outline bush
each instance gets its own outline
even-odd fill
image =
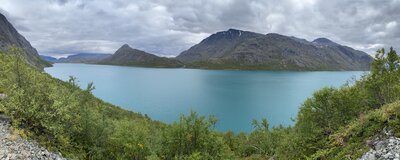
[[[136,152],[137,147],[132,147],[133,140],[147,140],[142,137],[160,137],[161,132],[159,128],[164,128],[164,124],[152,120],[139,114],[123,110],[110,104],[104,102],[94,97],[91,92],[94,89],[93,84],[89,84],[87,90],[81,90],[75,82],[76,78],[71,78],[68,83],[53,78],[47,75],[25,63],[23,59],[19,56],[19,49],[14,49],[12,53],[8,55],[0,54],[1,71],[0,74],[0,86],[3,86],[9,97],[0,103],[0,110],[5,112],[12,120],[12,125],[16,128],[18,128],[30,138],[34,139],[51,150],[55,150],[61,152],[64,156],[77,159],[115,159],[116,157],[125,158],[138,158],[142,159],[149,154],[149,147],[145,147],[145,151]],[[143,143],[144,146],[154,146],[159,144],[151,144]],[[152,128],[156,132],[148,132],[147,128]],[[140,126],[145,128],[137,128]]]
[[[179,159],[197,158],[204,159],[222,159],[230,154],[228,147],[224,143],[222,137],[213,131],[212,130],[217,121],[214,117],[210,117],[207,119],[203,116],[199,116],[196,112],[191,112],[189,116],[181,116],[179,122],[174,122],[169,129],[165,130],[163,136],[161,157],[164,159],[170,159],[174,158]]]
[[[379,50],[370,74],[363,77],[352,86],[346,85],[339,88],[324,88],[314,93],[312,97],[306,100],[301,106],[294,127],[285,127],[281,126],[270,128],[267,120],[253,121],[254,131],[249,134],[243,133],[236,135],[231,132],[222,133],[214,130],[217,118],[200,116],[193,111],[187,116],[182,115],[178,122],[168,125],[152,120],[146,116],[125,110],[102,101],[94,97],[91,92],[94,88],[92,83],[84,90],[80,89],[76,83],[76,79],[72,77],[67,83],[53,78],[33,68],[24,62],[19,49],[13,47],[7,55],[0,53],[0,91],[6,92],[8,96],[7,100],[0,101],[0,112],[4,112],[12,118],[12,125],[20,130],[24,134],[53,150],[61,151],[64,156],[77,159],[240,159],[343,159],[347,158],[356,159],[366,150],[365,141],[380,134],[384,127],[392,130],[396,135],[400,137],[400,59],[392,48],[386,54],[384,50]]]

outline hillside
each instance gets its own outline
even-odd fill
[[[378,109],[369,111],[365,115],[356,119],[347,125],[335,132],[328,140],[326,147],[314,155],[320,157],[325,157],[328,159],[343,159],[345,156],[349,158],[354,159],[362,157],[363,160],[382,159],[390,159],[391,155],[394,159],[399,158],[400,150],[399,151],[400,145],[399,140],[400,132],[399,120],[400,112],[400,101],[395,101],[395,102],[385,105]],[[373,154],[373,158],[369,157]]]
[[[7,95],[6,99],[0,99],[0,115],[3,113],[10,117],[12,126],[15,130],[13,134],[18,135],[24,139],[33,139],[37,141],[39,146],[45,147],[50,151],[61,152],[63,156],[73,159],[115,159],[117,156],[120,159],[126,159],[133,154],[141,159],[139,155],[149,154],[148,149],[153,148],[165,125],[146,116],[141,114],[121,109],[121,108],[105,102],[93,96],[90,92],[95,88],[91,83],[86,90],[81,90],[76,83],[76,79],[72,78],[67,82],[59,80],[37,70],[25,63],[17,63],[19,57],[12,54],[14,53],[5,54],[0,51],[0,64],[5,64],[0,66],[0,86]],[[18,153],[23,152],[26,148],[16,148],[12,151]],[[7,142],[8,141],[1,141],[0,146]],[[27,156],[36,152],[28,152]],[[152,143],[147,141],[151,137]],[[43,148],[40,153],[45,154]],[[20,81],[14,81],[16,77]],[[144,145],[141,148],[138,144]]]
[[[356,159],[366,155],[379,155],[386,152],[384,148],[373,148],[367,153],[368,149],[382,142],[390,149],[400,147],[391,145],[386,141],[397,140],[400,134],[400,125],[399,121],[400,109],[400,71],[399,58],[393,48],[386,52],[382,49],[378,53],[372,65],[371,72],[352,84],[348,84],[338,88],[327,87],[317,91],[301,105],[293,126],[286,127],[282,126],[270,127],[267,119],[255,120],[251,123],[255,129],[250,133],[219,132],[215,130],[216,118],[212,116],[208,117],[201,116],[194,112],[186,116],[182,115],[177,121],[170,124],[165,124],[152,120],[145,115],[127,111],[98,99],[91,94],[94,87],[90,83],[84,91],[77,86],[75,77],[70,78],[68,82],[63,82],[37,70],[24,63],[17,63],[19,57],[11,54],[0,54],[0,69],[5,72],[0,72],[0,87],[7,96],[5,99],[0,99],[0,113],[4,113],[10,117],[13,125],[16,129],[16,134],[36,140],[39,144],[47,147],[50,151],[61,152],[64,157],[76,159],[252,159]],[[394,156],[396,152],[390,151],[390,156]]]
[[[279,70],[369,70],[373,58],[364,52],[355,50],[349,47],[337,44],[325,38],[320,38],[310,42],[306,40],[272,33],[266,35],[233,29],[226,31],[218,32],[201,41],[200,43],[181,53],[176,58],[184,63],[187,67],[204,68],[229,69],[256,69]]]
[[[121,65],[129,66],[148,67],[161,67],[170,68],[181,67],[182,65],[180,62],[174,59],[163,57],[159,57],[155,55],[139,50],[131,48],[129,45],[125,44],[125,45],[121,46],[112,56],[103,60],[98,63],[100,64]]]
[[[45,61],[40,58],[36,49],[32,47],[30,43],[20,34],[18,32],[13,26],[7,19],[5,16],[0,13],[0,51],[6,51],[10,49],[10,46],[14,46],[19,48],[23,50],[24,51],[22,55],[26,59],[28,63],[40,69],[51,66],[51,64]]]
[[[66,58],[61,58],[56,61],[56,63],[96,63],[101,61],[105,59],[110,57],[112,55],[110,54],[105,54],[87,53],[81,53],[77,54],[71,55]]]

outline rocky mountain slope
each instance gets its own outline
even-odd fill
[[[174,67],[181,67],[182,65],[179,61],[174,59],[163,57],[159,57],[155,55],[139,50],[131,48],[129,45],[126,44],[121,47],[110,57],[103,60],[98,63],[102,64],[121,65],[131,66],[150,67],[167,67],[165,68]]]
[[[40,69],[42,69],[45,67],[51,66],[51,64],[45,61],[40,58],[36,49],[32,47],[30,43],[20,34],[18,32],[13,26],[7,19],[5,16],[0,13],[0,51],[4,51],[8,50],[10,46],[15,46],[23,49],[24,52],[23,55],[26,59],[28,63]]]
[[[320,38],[310,42],[306,40],[294,37],[290,37],[272,33],[266,35],[233,29],[227,31],[217,32],[202,41],[198,44],[183,52],[176,58],[184,63],[189,67],[208,68],[237,69],[259,69],[282,70],[369,70],[373,58],[364,52],[355,50],[349,47],[337,44],[325,38]]]
[[[208,61],[212,61],[224,56],[227,52],[228,53],[232,52],[237,45],[246,41],[250,39],[264,36],[261,34],[246,31],[242,31],[231,29],[227,30],[229,31],[224,31],[213,34],[207,38],[203,40],[198,44],[183,52],[176,57],[181,61],[187,63],[191,63],[201,61],[207,62]]]

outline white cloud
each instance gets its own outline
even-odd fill
[[[386,29],[395,29],[393,28],[397,27],[397,22],[396,21],[392,21],[386,24]]]
[[[320,37],[326,37],[335,41],[358,48],[369,53],[374,53],[376,49],[373,45],[380,43],[379,47],[386,47],[400,44],[400,31],[397,24],[400,19],[400,0],[377,1],[371,0],[357,1],[337,0],[333,1],[311,0],[250,0],[246,1],[238,0],[139,0],[131,1],[115,0],[0,0],[0,12],[4,13],[19,31],[43,54],[70,54],[82,52],[113,53],[120,45],[127,43],[136,48],[160,55],[175,55],[197,43],[209,35],[218,31],[234,28],[263,33],[275,32],[287,35],[291,35],[310,40]]]

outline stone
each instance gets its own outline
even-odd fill
[[[6,94],[0,93],[0,100],[3,100],[7,98],[7,95]]]
[[[10,138],[12,134],[10,125],[10,121],[6,120],[0,118],[0,160],[12,160],[16,159],[47,160],[66,160],[60,154],[56,153],[50,152],[33,141],[29,141],[20,137],[19,135],[15,136],[15,138]]]
[[[369,144],[373,144],[370,150],[362,156],[359,160],[373,160],[388,159],[395,160],[393,159],[399,160],[400,156],[400,145],[399,147],[400,142],[400,138],[392,137],[394,136],[390,136],[387,138],[378,138],[372,141],[375,141],[373,142],[368,142]],[[385,135],[389,135],[391,134],[387,134]],[[386,133],[388,132],[387,130]]]

